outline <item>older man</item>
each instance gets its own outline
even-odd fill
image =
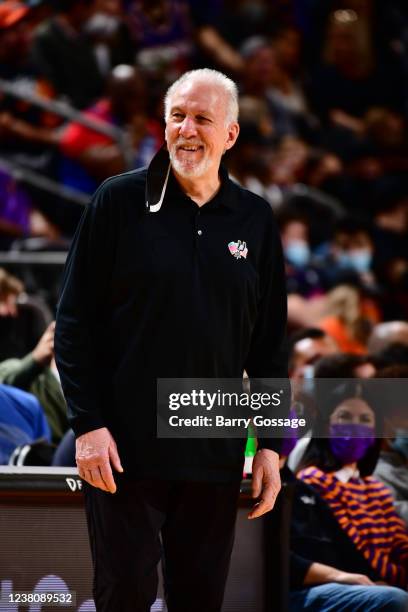
[[[147,170],[135,171],[108,179],[97,191],[78,228],[66,266],[64,285],[58,311],[55,342],[58,365],[69,409],[70,420],[77,437],[77,462],[80,475],[86,481],[85,496],[95,574],[94,595],[98,612],[147,612],[155,599],[157,584],[157,564],[161,556],[160,531],[162,540],[168,608],[171,612],[214,612],[221,609],[233,540],[245,440],[163,439],[156,438],[156,386],[158,378],[239,378],[245,368],[250,377],[286,377],[287,365],[283,345],[286,317],[286,296],[280,240],[269,204],[233,183],[220,163],[223,154],[234,145],[239,133],[236,84],[219,72],[203,69],[184,74],[168,91],[165,102],[167,150],[161,149]],[[277,440],[263,440],[254,460],[253,497],[262,497],[248,516],[254,519],[272,508],[280,487]],[[234,252],[231,243],[245,246]]]

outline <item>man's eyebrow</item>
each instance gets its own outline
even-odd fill
[[[211,119],[213,118],[212,113],[207,109],[205,110],[198,110],[194,111],[194,115],[197,116],[202,116]],[[175,106],[170,109],[170,114],[176,112],[180,112],[184,114],[185,114],[185,110],[181,107],[179,106]]]

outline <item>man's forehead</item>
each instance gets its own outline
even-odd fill
[[[216,106],[219,101],[225,99],[225,92],[220,86],[206,82],[199,82],[185,83],[181,84],[174,92],[171,97],[171,107],[178,106],[184,104],[190,104],[199,107],[201,107],[200,110],[205,110],[210,108]]]

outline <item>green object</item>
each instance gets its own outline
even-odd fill
[[[245,451],[245,457],[252,457],[256,454],[257,446],[257,442],[252,425],[250,425],[248,429],[248,436]]]

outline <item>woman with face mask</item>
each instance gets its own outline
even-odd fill
[[[303,585],[310,587],[290,594],[298,609],[317,610],[408,610],[408,596],[405,591],[408,583],[408,534],[404,523],[395,511],[392,495],[386,486],[371,476],[378,458],[380,441],[378,437],[381,428],[375,413],[375,400],[371,395],[369,383],[357,379],[345,381],[335,386],[332,380],[319,380],[317,396],[320,413],[314,428],[315,433],[307,448],[297,476],[305,484],[312,488],[325,505],[349,543],[352,551],[367,564],[367,574],[357,574],[351,569],[347,572],[347,560],[341,569],[320,563],[311,563],[304,578]],[[386,584],[388,593],[383,592]]]

